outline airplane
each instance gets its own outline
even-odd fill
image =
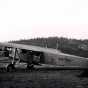
[[[0,55],[0,56],[4,56],[9,58],[11,60],[6,62],[10,63],[7,65],[6,66],[7,71],[11,71],[15,69],[16,67],[15,65],[18,63],[25,62],[26,64],[26,68],[29,69],[33,69],[34,67],[34,65],[39,65],[40,69],[53,69],[57,70],[55,69],[64,70],[75,70],[73,69],[78,70],[88,70],[88,58],[81,57],[73,55],[71,55],[63,53],[60,51],[56,49],[49,48],[39,47],[41,46],[26,45],[22,44],[10,43],[0,43],[1,48],[2,48],[0,52],[1,52]],[[0,58],[0,63],[3,62],[3,57],[1,60]],[[9,54],[8,52],[9,50]]]

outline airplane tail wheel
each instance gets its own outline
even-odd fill
[[[7,72],[11,72],[15,71],[15,68],[13,64],[9,64],[7,67]]]

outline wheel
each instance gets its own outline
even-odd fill
[[[13,64],[9,64],[7,67],[7,72],[11,72],[15,71],[15,66]]]
[[[30,70],[34,70],[34,65],[32,63],[31,65],[27,65],[27,69]]]

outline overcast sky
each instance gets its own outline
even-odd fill
[[[39,37],[46,37],[53,36],[73,38],[80,39],[88,39],[88,0],[0,0],[0,42],[5,41],[14,40],[23,39],[27,39]]]

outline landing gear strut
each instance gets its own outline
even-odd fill
[[[14,71],[15,69],[15,61],[17,49],[16,47],[15,49],[13,58],[12,63],[10,63],[7,67],[7,71],[10,72]]]

